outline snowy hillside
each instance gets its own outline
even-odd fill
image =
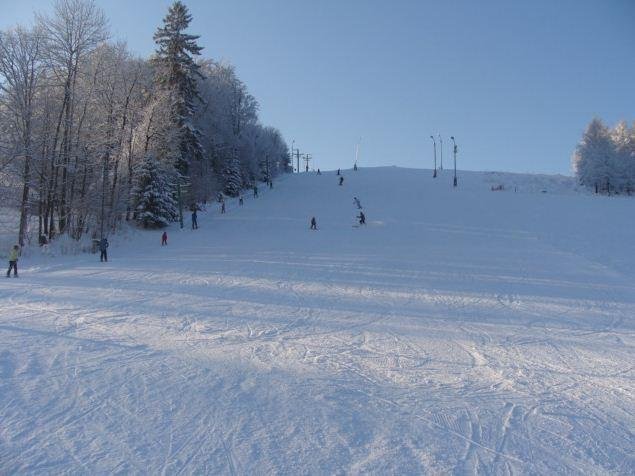
[[[301,474],[413,474],[430,473],[633,474],[635,470],[635,350],[635,200],[576,193],[571,178],[461,172],[458,189],[452,189],[450,170],[433,180],[430,172],[389,167],[346,172],[341,188],[334,173],[285,176],[257,199],[248,196],[242,209],[233,200],[221,217],[215,204],[199,216],[199,231],[169,229],[169,246],[160,247],[160,232],[140,232],[112,243],[109,263],[99,263],[95,255],[66,258],[23,258],[20,278],[0,280],[0,473]],[[354,197],[361,199],[368,225],[356,228]],[[318,231],[308,230],[311,215],[317,218]]]

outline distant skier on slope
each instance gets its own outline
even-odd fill
[[[221,214],[225,214],[226,210],[226,205],[224,199],[221,203]]]
[[[362,208],[360,201],[357,197],[354,197],[354,203],[357,207],[357,208],[361,210]]]
[[[360,213],[358,217],[359,219],[359,223],[360,225],[364,225],[366,224],[365,217],[364,213],[361,210]]]
[[[341,169],[338,168],[337,172],[337,176],[340,176],[341,174]]]
[[[9,267],[6,276],[9,277],[12,269],[14,273],[14,277],[17,278],[18,276],[18,270],[17,265],[19,257],[20,248],[17,244],[12,247],[9,253]]]
[[[253,194],[254,198],[257,198],[258,196],[258,187],[255,185],[254,184],[253,190]]]
[[[319,168],[317,170],[317,175],[321,175],[321,172]]]
[[[239,206],[243,206],[244,204],[243,196],[241,194],[239,197]]]
[[[342,176],[340,176],[339,181],[339,185],[341,186],[343,185],[344,177]]]
[[[312,217],[310,223],[310,229],[313,230],[317,230],[317,225],[316,218],[314,217]]]
[[[168,238],[167,231],[164,231],[162,235],[161,241],[161,245],[164,246],[168,244],[168,241],[167,243]]]
[[[197,216],[197,212],[196,208],[194,208],[191,215],[192,227],[192,229],[198,229]]]
[[[109,245],[108,241],[106,237],[103,237],[100,241],[99,245],[100,251],[100,262],[106,262],[108,261],[107,250],[109,246]]]

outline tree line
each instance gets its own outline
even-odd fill
[[[635,190],[635,122],[630,129],[626,122],[622,121],[612,128],[607,127],[599,118],[594,118],[587,127],[573,154],[573,169],[580,184],[593,190],[597,193],[616,194],[626,194],[631,195]]]
[[[18,239],[21,245],[35,234],[42,239],[66,234],[76,239],[86,235],[98,237],[127,221],[136,221],[146,227],[161,226],[178,219],[186,208],[222,192],[236,197],[241,190],[290,170],[288,147],[279,131],[258,122],[258,104],[230,64],[202,57],[197,35],[187,33],[192,17],[184,3],[175,1],[153,37],[157,48],[150,58],[138,58],[128,50],[125,43],[110,41],[106,15],[90,0],[56,0],[51,14],[36,14],[33,24],[0,31],[0,207],[19,214]]]

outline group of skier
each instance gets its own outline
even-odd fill
[[[360,201],[358,197],[354,197],[353,202],[359,211],[359,215],[356,216],[358,222],[357,226],[366,225],[366,216],[362,210],[363,208]],[[317,230],[317,221],[315,215],[310,220],[310,230]],[[344,181],[344,177],[341,173],[341,169],[337,169],[337,176],[339,176],[338,185],[343,186]],[[317,169],[317,175],[321,175],[320,169]],[[357,170],[356,163],[354,169]]]

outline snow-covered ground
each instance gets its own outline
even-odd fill
[[[575,193],[571,179],[461,172],[458,189],[451,188],[451,171],[433,181],[430,172],[389,167],[345,172],[345,186],[337,186],[335,173],[288,175],[240,209],[231,201],[226,215],[219,215],[215,205],[199,216],[199,231],[169,229],[169,246],[160,247],[160,232],[137,232],[111,246],[109,263],[101,265],[95,255],[66,258],[27,258],[20,263],[22,278],[0,280],[0,473],[301,474],[540,473],[635,474],[635,225],[635,200]],[[354,228],[353,196],[360,198],[369,223],[365,228]],[[317,216],[318,232],[307,229],[312,215]],[[502,182],[507,191],[489,191]]]

